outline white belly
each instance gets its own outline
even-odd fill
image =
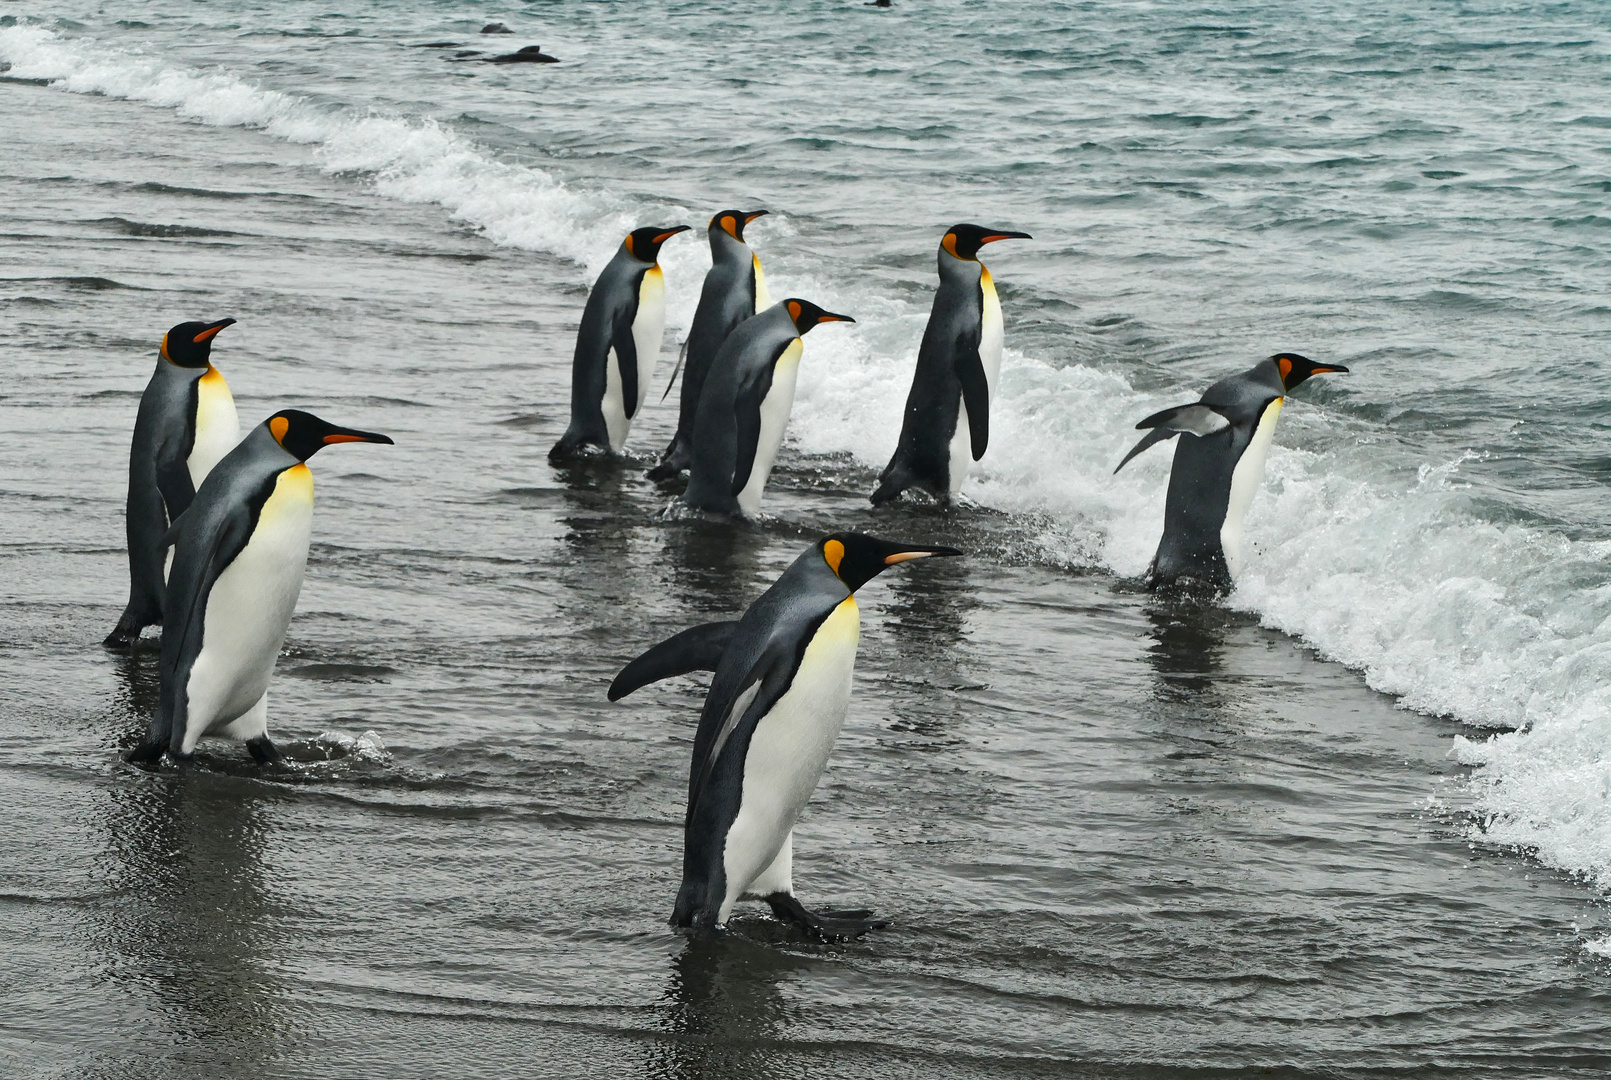
[[[198,382],[194,440],[187,464],[193,487],[198,490],[208,473],[239,442],[239,428],[237,410],[227,383],[217,369],[210,366]]]
[[[959,404],[955,431],[949,445],[949,470],[948,487],[953,496],[959,493],[972,466],[971,433],[965,405]]]
[[[791,411],[796,388],[799,362],[803,351],[803,340],[797,337],[784,351],[776,362],[771,386],[760,408],[761,424],[755,459],[747,483],[737,497],[741,513],[752,517],[758,512],[766,484],[782,443]]]
[[[232,722],[253,707],[265,693],[299,595],[309,545],[314,487],[308,467],[299,464],[281,473],[274,492],[266,502],[251,540],[216,580],[207,599],[201,651],[194,662],[187,685],[187,722],[181,750],[190,754],[201,737]]]
[[[788,874],[773,867],[821,776],[847,712],[859,636],[859,611],[853,596],[841,603],[823,623],[807,647],[792,684],[755,729],[746,755],[740,808],[726,839],[723,858],[727,890],[717,922],[725,923],[734,903],[763,875],[782,878]]]
[[[661,350],[665,315],[664,281],[662,272],[657,264],[645,273],[641,283],[638,307],[632,330],[638,361],[638,394],[634,409],[634,415],[641,410],[647,399],[651,383]]]
[[[991,404],[996,399],[1003,345],[1003,321],[999,299],[988,269],[981,267],[981,286],[982,298],[980,355],[987,381]]]
[[[1234,468],[1226,516],[1220,531],[1221,544],[1233,582],[1240,576],[1243,564],[1242,542],[1244,517],[1263,480],[1268,453],[1283,400],[1278,398],[1266,407],[1250,442]]]
[[[623,401],[623,389],[616,349],[612,347],[608,351],[606,363],[606,386],[601,405],[601,411],[605,421],[611,451],[619,453],[624,446],[630,427],[630,419],[626,416]]]

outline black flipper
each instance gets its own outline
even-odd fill
[[[638,405],[638,362],[635,339],[632,330],[636,315],[636,306],[629,310],[622,310],[616,315],[612,345],[615,351],[621,380],[623,412],[628,419],[634,418]]]
[[[156,468],[156,481],[170,519],[175,520],[189,507],[195,493],[187,463],[183,455],[170,459],[165,453],[159,452]]]
[[[254,760],[259,764],[269,764],[282,760],[284,755],[265,734],[246,741],[245,745]]]
[[[982,458],[988,446],[989,428],[989,386],[976,343],[957,342],[959,347],[955,366],[957,377],[961,385],[963,401],[969,423],[972,459],[977,461]]]
[[[1212,406],[1194,403],[1189,405],[1172,407],[1148,416],[1136,425],[1137,429],[1153,429],[1135,445],[1114,470],[1115,474],[1130,460],[1153,445],[1183,432],[1201,436],[1215,433],[1230,426],[1230,421]]]
[[[661,400],[664,402],[668,396],[684,366],[688,350],[688,340],[685,336],[680,349],[678,360]]]
[[[807,936],[826,941],[841,941],[861,936],[871,930],[884,928],[889,925],[887,920],[870,918],[870,912],[861,909],[840,911],[812,912],[804,908],[794,896],[788,893],[778,892],[764,898],[777,919],[796,925]]]
[[[735,401],[736,454],[731,493],[736,497],[747,486],[755,461],[761,429],[761,406],[771,388],[775,359],[772,363],[765,364],[751,383],[741,388]]]
[[[608,700],[615,701],[650,683],[698,670],[714,671],[727,647],[738,624],[735,620],[703,624],[683,631],[651,648],[629,663],[617,676],[608,690]]]

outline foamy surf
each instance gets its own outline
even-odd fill
[[[1485,738],[1456,738],[1451,752],[1477,769],[1471,785],[1479,818],[1472,837],[1535,852],[1543,863],[1611,884],[1611,693],[1603,688],[1611,641],[1611,583],[1604,570],[1609,545],[1566,539],[1536,528],[1488,522],[1470,510],[1459,480],[1461,459],[1428,460],[1414,478],[1398,478],[1365,446],[1338,437],[1320,452],[1276,446],[1269,461],[1269,482],[1249,513],[1246,569],[1231,602],[1361,672],[1374,689],[1399,696],[1406,708],[1519,730]],[[256,87],[228,71],[182,70],[153,57],[24,25],[0,28],[0,53],[15,78],[45,79],[64,90],[137,101],[204,125],[255,128],[274,138],[314,147],[326,172],[364,177],[382,197],[438,206],[494,243],[550,253],[577,263],[579,278],[596,275],[629,227],[678,209],[568,183],[539,169],[511,164],[428,118],[377,116]],[[1049,562],[1101,566],[1128,577],[1142,572],[1157,541],[1169,448],[1154,449],[1114,478],[1110,470],[1134,438],[1133,420],[1194,396],[1196,388],[1141,394],[1119,374],[1079,365],[1057,366],[1008,350],[989,454],[967,489],[983,505],[1056,521],[1046,541]],[[819,329],[808,338],[790,435],[808,453],[849,453],[867,466],[882,467],[893,448],[926,309],[894,298],[851,289],[833,267],[772,283],[775,296],[799,294],[858,317],[857,326]],[[705,259],[704,244],[688,241],[668,248],[668,322],[687,326]],[[1283,438],[1346,423],[1298,400],[1283,421]],[[1011,256],[1002,256],[1002,278],[1012,278]]]

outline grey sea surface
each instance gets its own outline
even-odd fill
[[[1384,15],[1334,3],[1183,5],[532,4],[508,9],[326,3],[23,5],[0,26],[0,603],[0,1075],[10,1078],[653,1077],[1603,1077],[1611,1068],[1611,982],[1599,872],[1611,858],[1600,775],[1607,523],[1603,350],[1607,337],[1607,14],[1583,5],[1414,4]],[[143,771],[121,763],[156,706],[155,638],[126,656],[100,647],[127,596],[121,514],[129,433],[161,332],[180,319],[229,317],[213,353],[249,425],[288,405],[397,440],[323,450],[307,580],[270,695],[271,730],[290,762],[261,770],[233,743],[208,744],[191,765]],[[862,590],[863,634],[849,721],[796,835],[796,885],[806,905],[870,907],[892,925],[853,943],[810,944],[750,906],[720,941],[688,942],[665,925],[678,882],[685,779],[703,680],[673,679],[611,706],[603,689],[632,655],[689,624],[736,616],[806,545],[834,528],[960,546],[969,557],[893,569]],[[676,423],[660,396],[703,272],[696,240],[668,244],[669,344],[627,461],[553,467],[545,454],[565,426],[571,347],[589,280],[632,224],[703,221],[728,205],[772,209],[752,230],[777,296],[801,294],[860,320],[808,336],[800,402],[759,523],[668,516],[669,494],[642,478]],[[1297,392],[1250,526],[1250,581],[1228,604],[1154,598],[1133,580],[1156,540],[1167,454],[1108,479],[1139,417],[1281,347],[1354,368]],[[987,250],[1008,319],[1000,436],[964,507],[868,507],[927,311],[938,234],[958,219],[1026,230],[1037,239]],[[563,61],[535,70],[453,63],[415,43],[465,40],[495,17]]]

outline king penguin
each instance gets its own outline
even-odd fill
[[[804,334],[821,322],[855,322],[848,316],[831,313],[805,300],[790,298],[745,321],[726,338],[711,365],[702,392],[693,436],[689,483],[680,500],[694,509],[753,517],[758,512],[764,488],[780,448],[792,406]]]
[[[348,442],[393,443],[387,436],[338,427],[300,410],[283,410],[256,427],[214,469],[168,535],[174,549],[161,643],[159,707],[146,740],[130,754],[130,761],[151,761],[166,751],[175,759],[189,758],[201,737],[219,733],[245,742],[255,760],[268,763],[281,756],[267,736],[267,687],[300,592],[309,545],[314,486],[306,461],[325,445]]]
[[[594,284],[586,303],[574,349],[570,426],[548,455],[552,461],[581,457],[589,447],[617,454],[623,449],[632,420],[644,403],[661,346],[665,311],[663,274],[656,259],[664,242],[689,226],[639,228],[630,233]]]
[[[713,217],[707,230],[713,263],[704,280],[701,295],[684,348],[678,425],[674,438],[648,478],[658,481],[669,480],[688,467],[700,396],[711,362],[728,335],[747,319],[772,305],[758,256],[743,238],[746,225],[768,211],[762,210],[743,212],[729,209]]]
[[[961,555],[955,548],[895,543],[856,533],[835,533],[810,546],[738,620],[693,626],[647,651],[623,668],[607,691],[612,702],[649,683],[696,670],[714,671],[695,737],[687,807],[682,881],[670,923],[696,932],[723,928],[739,899],[763,899],[778,918],[795,924],[809,935],[831,939],[855,936],[883,925],[864,910],[809,912],[795,897],[792,876],[792,830],[820,778],[847,711],[858,644],[860,613],[853,593],[887,567],[923,557]]]
[[[1197,403],[1165,409],[1138,422],[1137,429],[1152,429],[1127,454],[1114,473],[1153,444],[1180,435],[1168,487],[1163,535],[1146,579],[1149,587],[1172,584],[1183,579],[1193,579],[1220,590],[1230,589],[1242,566],[1242,528],[1244,516],[1263,479],[1267,454],[1285,395],[1316,373],[1347,373],[1345,366],[1318,364],[1295,353],[1281,353],[1211,385]]]
[[[187,322],[175,326],[162,338],[155,370],[142,395],[131,444],[126,512],[126,534],[131,584],[129,601],[117,624],[103,643],[108,646],[129,645],[138,639],[144,626],[162,623],[166,549],[161,540],[173,521],[187,509],[203,479],[239,439],[238,415],[229,387],[210,359],[214,337],[237,320],[226,318],[213,323]]]
[[[958,223],[943,236],[938,251],[939,286],[921,343],[897,448],[871,498],[873,505],[885,504],[913,485],[947,501],[959,492],[973,462],[982,458],[988,446],[990,405],[996,393],[1003,341],[1001,308],[992,277],[977,257],[983,245],[1005,239],[1030,239],[1029,234]]]

